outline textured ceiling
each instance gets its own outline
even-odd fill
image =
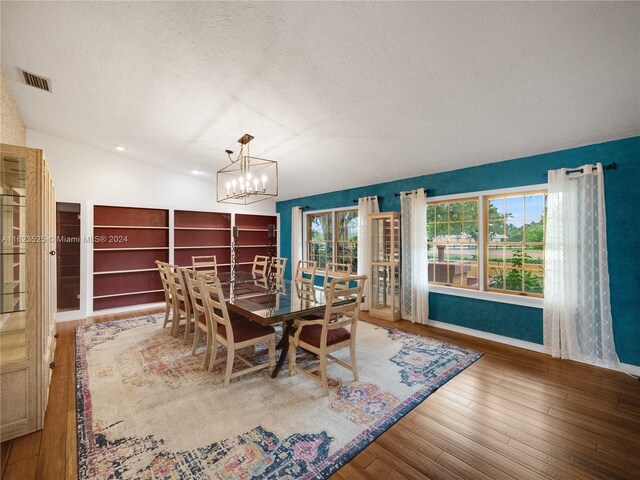
[[[125,144],[124,155],[187,174],[193,169],[205,171],[211,180],[226,163],[225,148],[237,149],[236,139],[246,132],[253,134],[252,154],[280,161],[280,200],[501,160],[640,134],[640,3],[335,3],[1,2],[1,62],[28,127],[106,150]],[[21,84],[16,66],[51,79],[53,93],[41,92]]]

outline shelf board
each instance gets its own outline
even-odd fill
[[[232,229],[229,227],[178,227],[174,227],[174,230],[180,230],[211,231],[229,231]]]
[[[174,246],[174,250],[187,249],[216,249],[231,248],[231,245],[219,245],[217,246]]]
[[[146,229],[169,230],[169,227],[153,226],[141,226],[113,225],[94,225],[94,228],[106,228],[129,229]]]
[[[125,296],[135,295],[148,293],[163,292],[163,289],[158,289],[156,290],[149,290],[143,291],[129,292],[114,294],[95,296],[94,295],[93,299],[108,298],[116,297]]]
[[[141,247],[119,248],[94,248],[93,251],[130,251],[153,250],[169,250],[169,249],[168,245],[164,247]]]
[[[119,274],[128,273],[141,272],[154,271],[158,271],[158,269],[156,268],[145,268],[147,269],[142,269],[122,270],[108,271],[94,272],[94,275],[102,275]]]

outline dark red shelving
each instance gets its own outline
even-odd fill
[[[160,280],[155,263],[156,260],[169,261],[169,210],[159,209],[104,206],[94,206],[93,249],[94,253],[93,296],[94,310],[99,310],[160,301],[164,298]]]

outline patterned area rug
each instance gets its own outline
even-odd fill
[[[354,383],[350,372],[336,364],[329,367],[330,395],[325,397],[319,384],[301,374],[289,378],[286,364],[277,379],[270,379],[267,369],[234,379],[226,389],[222,387],[224,360],[212,374],[202,369],[203,353],[191,357],[189,348],[161,328],[161,316],[154,315],[129,320],[78,327],[76,334],[78,457],[80,479],[134,478],[193,479],[307,479],[326,478],[347,462],[434,391],[478,359],[481,354],[435,340],[360,322],[357,335],[360,382]],[[259,348],[254,353],[256,361],[266,360],[266,350]],[[315,361],[311,356],[302,361]],[[348,358],[348,348],[342,356]]]

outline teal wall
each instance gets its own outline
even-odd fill
[[[360,197],[376,195],[384,197],[380,202],[380,211],[400,211],[399,199],[394,193],[421,187],[428,188],[430,197],[546,183],[546,178],[542,175],[548,170],[600,162],[604,164],[617,162],[617,170],[606,170],[605,175],[605,187],[611,298],[615,341],[618,354],[622,362],[640,366],[640,137],[631,138],[468,168],[278,202],[275,209],[280,213],[281,256],[291,258],[291,207],[296,206],[310,206],[306,211],[353,206],[353,200]],[[430,319],[541,344],[543,338],[542,309],[532,308],[441,294],[429,293]],[[287,276],[291,276],[290,263],[287,267]]]

